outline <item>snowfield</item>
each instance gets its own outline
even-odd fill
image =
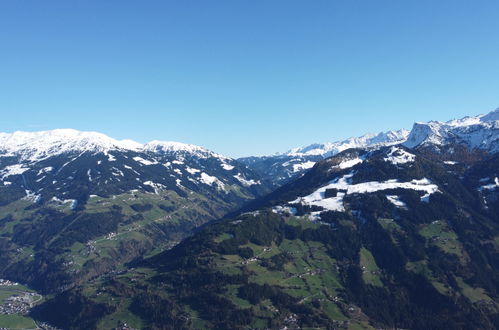
[[[309,161],[301,163],[297,164],[293,164],[292,166],[293,168],[293,172],[297,172],[312,168],[315,164],[315,162]],[[281,165],[283,166],[287,166],[288,164],[285,163]]]
[[[223,169],[229,171],[235,168],[234,167],[234,166],[224,163],[221,164],[223,165],[221,165]]]
[[[353,158],[355,159],[345,160],[340,163],[340,164],[333,166],[333,168],[338,169],[345,169],[350,168],[354,166],[363,162],[365,160],[361,158]]]
[[[16,165],[11,165],[4,168],[0,173],[0,174],[2,178],[3,179],[10,176],[22,174],[28,170],[30,169],[22,164],[14,164]]]
[[[225,185],[217,178],[213,176],[211,176],[203,172],[202,172],[200,176],[200,181],[205,184],[211,186],[216,183],[217,189],[225,189]]]
[[[401,201],[399,196],[395,195],[386,195],[387,198],[391,203],[400,208],[406,208],[406,204],[402,201]]]
[[[191,174],[195,174],[201,172],[199,169],[195,169],[190,167],[186,167],[186,171]]]
[[[415,179],[409,182],[399,182],[396,180],[390,180],[382,182],[375,181],[356,184],[350,183],[354,173],[352,172],[334,180],[329,184],[318,189],[308,196],[300,197],[290,202],[291,204],[296,203],[313,206],[320,206],[327,210],[340,211],[344,211],[343,200],[344,196],[351,194],[356,194],[369,193],[386,190],[399,188],[404,189],[410,189],[418,191],[422,191],[426,193],[420,200],[427,201],[430,195],[438,191],[438,186],[431,183],[431,181],[425,178],[418,180]],[[325,192],[329,189],[336,189],[338,192],[336,197],[325,198]],[[395,204],[396,200],[392,198],[391,202]]]

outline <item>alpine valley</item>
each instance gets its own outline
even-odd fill
[[[444,122],[415,123],[411,131],[402,130],[368,135],[339,142],[312,145],[272,156],[231,159],[193,145],[158,141],[142,144],[131,141],[118,141],[101,134],[68,130],[25,133],[0,134],[0,278],[21,283],[43,297],[23,312],[41,328],[50,329],[491,329],[499,328],[499,109],[488,114]]]

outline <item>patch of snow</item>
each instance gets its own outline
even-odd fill
[[[364,160],[361,158],[358,157],[356,158],[342,161],[340,164],[333,166],[333,168],[338,169],[345,169],[350,168],[354,166],[363,162]]]
[[[224,189],[225,187],[225,185],[217,178],[213,176],[211,176],[203,172],[202,172],[200,177],[200,181],[203,183],[211,186],[211,185],[215,184],[217,185],[217,189]]]
[[[179,165],[185,164],[184,163],[184,162],[180,160],[175,160],[171,162],[174,164]]]
[[[455,161],[444,161],[444,164],[451,165],[456,165],[459,163]]]
[[[141,158],[143,157],[135,156],[137,157],[133,157],[133,160],[147,166],[152,165],[158,164],[158,162],[154,160],[155,161],[151,161]]]
[[[37,203],[41,200],[41,196],[37,194],[34,193],[34,192],[27,189],[25,189],[26,196],[22,198],[25,200],[31,201],[32,202]]]
[[[124,168],[128,169],[132,171],[136,174],[140,176],[140,173],[138,172],[130,166],[126,165],[124,165]]]
[[[221,165],[223,169],[229,171],[235,168],[234,167],[234,166],[224,163],[221,164],[223,165]]]
[[[310,161],[306,161],[308,162],[305,162],[297,164],[293,164],[293,172],[297,172],[308,169],[312,168],[315,164],[315,162]],[[282,164],[284,165],[282,166],[288,166],[286,165]]]
[[[109,162],[116,161],[116,159],[113,155],[109,154],[108,155],[108,160]]]
[[[190,168],[191,167],[186,167],[186,171],[191,174],[195,174],[199,172],[202,172],[198,169]]]
[[[386,195],[387,198],[391,203],[400,208],[406,208],[406,204],[402,201],[401,201],[399,196],[395,195]]]
[[[50,166],[48,167],[47,167],[40,169],[38,173],[37,172],[37,176],[38,176],[45,173],[50,172],[51,172],[54,168]]]
[[[144,185],[147,185],[153,187],[155,191],[155,194],[157,194],[162,190],[166,189],[166,186],[162,184],[151,182],[153,181],[146,181],[145,180]]]
[[[395,147],[391,147],[390,151],[384,159],[384,161],[389,162],[395,165],[402,164],[411,163],[409,162],[414,162],[416,157],[415,155],[408,152],[401,148]]]
[[[182,171],[179,169],[174,169],[174,172],[180,175],[182,175]]]
[[[499,188],[499,178],[495,177],[494,179],[494,183],[486,185],[481,186],[479,189],[480,191],[487,190],[492,190],[497,188],[498,186]]]
[[[272,208],[273,213],[282,214],[287,215],[285,214],[290,214],[294,216],[298,213],[297,212],[296,208],[287,206],[283,206],[279,205]]]
[[[120,170],[114,167],[112,169],[112,175],[117,176],[124,176],[124,173]]]
[[[2,170],[0,171],[0,175],[2,175],[2,179],[3,179],[10,176],[16,175],[20,175],[29,170],[29,168],[22,164],[14,164],[16,165],[11,165],[6,167]]]
[[[242,173],[237,173],[239,174],[232,176],[235,178],[245,186],[249,186],[253,185],[260,184],[260,181],[256,181],[252,179],[250,180],[245,179],[241,174]]]
[[[337,197],[325,198],[315,199],[307,198],[304,200],[306,204],[311,205],[313,205],[321,207],[327,210],[338,211],[344,211],[345,209],[343,205],[343,199],[346,194],[341,192],[338,192],[336,196]],[[302,202],[304,201],[299,201]]]

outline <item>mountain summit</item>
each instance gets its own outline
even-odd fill
[[[491,152],[495,152],[499,150],[499,108],[485,115],[480,115],[472,117],[466,117],[456,120],[452,120],[445,122],[431,121],[427,123],[415,123],[404,145],[411,148],[426,146],[431,146],[438,147],[450,144],[459,144],[464,145],[471,149],[479,149]]]
[[[164,141],[154,141],[144,144],[139,143],[132,140],[116,140],[104,134],[96,132],[79,131],[72,129],[56,129],[47,131],[31,132],[18,131],[13,133],[0,133],[0,156],[17,155],[24,161],[36,162],[44,159],[66,153],[88,152],[97,153],[107,153],[111,151],[118,151],[151,152],[174,153],[178,152],[186,154],[187,153],[207,156],[207,155],[225,158],[204,148],[197,146],[178,142]]]

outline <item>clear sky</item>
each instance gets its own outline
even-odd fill
[[[0,5],[0,132],[29,131],[63,128],[98,131],[119,139],[129,138],[142,142],[157,139],[194,143],[230,156],[271,154],[315,142],[333,141],[372,132],[411,127],[414,121],[444,120],[491,111],[499,106],[499,1],[473,0],[391,0],[282,0],[217,0],[213,1],[123,0],[1,0]]]

